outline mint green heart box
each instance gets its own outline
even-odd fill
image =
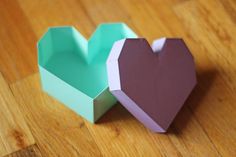
[[[86,119],[93,123],[97,120],[109,109],[116,103],[116,98],[108,91],[108,85],[106,65],[106,61],[114,42],[124,38],[137,38],[136,34],[126,25],[122,23],[108,23],[108,24],[100,24],[96,30],[88,41],[73,27],[53,27],[48,29],[48,30],[38,42],[38,63],[42,87],[44,91],[55,98]]]

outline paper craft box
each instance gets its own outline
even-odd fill
[[[107,78],[106,61],[114,42],[124,38],[135,38],[136,34],[126,25],[122,23],[111,23],[107,24],[100,24],[92,36],[88,41],[73,27],[53,27],[48,29],[48,30],[38,42],[38,63],[42,86],[44,91],[58,100],[83,117],[93,123],[97,120],[110,108],[116,103],[115,97],[109,92]]]
[[[136,39],[126,39],[115,42],[108,58],[107,64],[109,88],[112,93],[121,103],[126,109],[148,128],[155,132],[166,132],[176,115],[179,111],[187,98],[196,84],[196,80],[195,67],[193,57],[182,39],[170,38],[164,38],[154,41],[152,48],[145,39],[141,38]]]

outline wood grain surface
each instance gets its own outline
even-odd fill
[[[19,109],[19,107],[15,100],[9,87],[5,81],[0,72],[0,102],[1,106],[0,113],[0,126],[1,124],[0,131],[0,157],[27,147],[35,143],[34,139],[24,119],[22,114]]]
[[[128,156],[173,157],[190,156],[197,157],[201,156],[212,157],[218,156],[231,157],[236,156],[236,54],[236,0],[230,0],[117,0],[33,0],[0,0],[0,73],[0,121],[0,157],[5,155],[18,157],[29,156],[37,157],[72,156]],[[92,33],[101,22],[120,22],[125,22],[141,37],[145,37],[150,42],[161,37],[182,37],[189,47],[195,59],[198,80],[198,84],[171,126],[166,134],[155,134],[148,130],[140,123],[123,107],[119,103],[104,115],[95,125],[88,122],[60,103],[42,91],[38,72],[36,43],[49,26],[73,25],[88,39]]]
[[[42,157],[42,155],[37,145],[35,144],[36,145],[32,145],[24,149],[22,149],[16,152],[12,153],[6,156],[9,157]]]

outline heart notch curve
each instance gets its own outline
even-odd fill
[[[152,47],[149,44],[145,39],[138,38],[136,39],[126,39],[115,42],[108,58],[107,62],[108,82],[111,93],[120,101],[122,105],[142,123],[148,128],[155,132],[166,132],[169,126],[191,92],[197,83],[194,61],[193,57],[182,39],[172,38],[164,38],[154,41]]]
[[[53,27],[48,29],[48,30],[38,42],[38,64],[43,90],[92,123],[96,122],[102,115],[116,103],[115,97],[109,92],[108,88],[106,64],[106,60],[115,41],[125,38],[137,38],[136,34],[126,25],[122,23],[110,23],[99,25],[88,42],[74,27]]]

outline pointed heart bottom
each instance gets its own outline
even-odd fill
[[[127,39],[118,41],[114,44],[107,61],[108,77],[109,88],[113,95],[140,121],[154,132],[165,132],[182,106],[196,84],[196,77],[193,57],[192,56],[182,39],[169,39],[164,38],[153,42],[153,50],[145,39]]]
[[[91,122],[95,122],[100,117],[111,107],[115,104],[116,100],[114,96],[109,92],[108,87],[106,65],[106,61],[113,43],[118,40],[128,37],[137,37],[125,24],[119,23],[114,23],[112,24],[103,24],[98,27],[88,42],[74,27],[58,27],[50,28],[38,43],[38,49],[39,67],[42,85],[44,90],[51,95],[82,116]]]

